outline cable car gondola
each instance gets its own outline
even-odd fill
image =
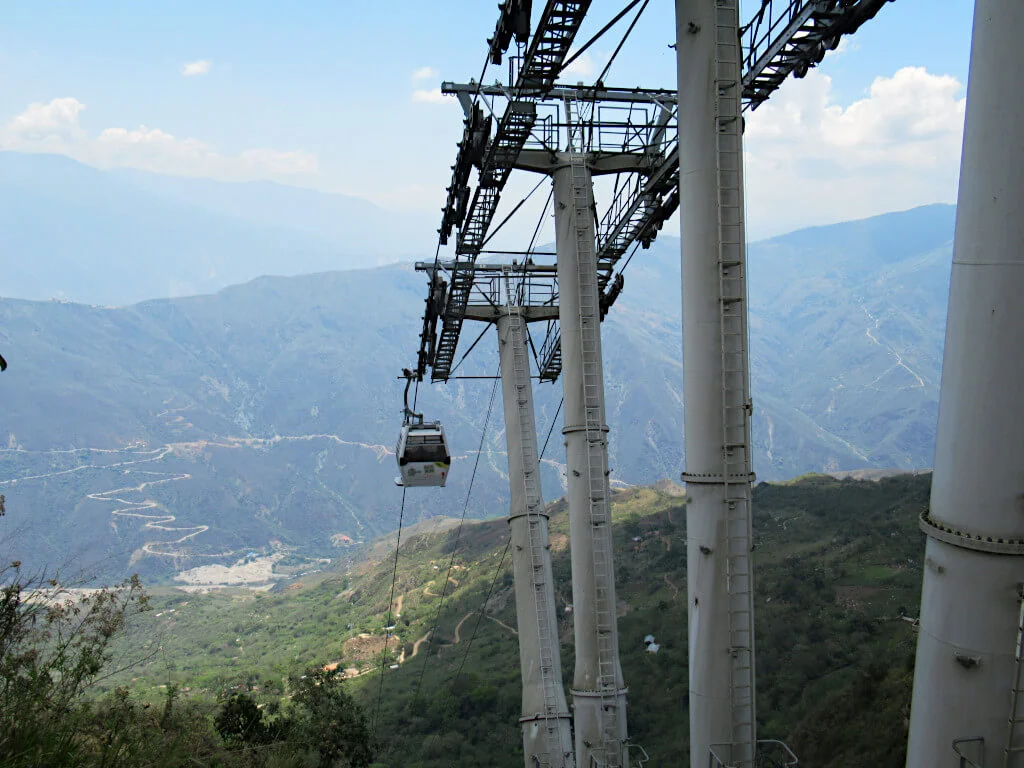
[[[412,380],[412,374],[408,369],[405,373],[407,380],[405,396],[404,420],[396,448],[396,456],[401,475],[395,478],[396,485],[406,487],[445,486],[451,463],[451,459],[443,427],[439,421],[425,422],[422,414],[414,412],[408,405],[408,390]]]
[[[431,422],[424,422],[421,415],[413,414],[413,420],[403,424],[396,450],[401,477],[395,479],[397,485],[409,487],[424,486],[445,486],[451,462],[443,427],[439,421]]]

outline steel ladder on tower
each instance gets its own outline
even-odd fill
[[[722,408],[721,417],[723,501],[725,505],[727,551],[726,555],[729,630],[732,763],[737,766],[754,766],[755,727],[751,527],[749,398],[746,307],[745,258],[742,200],[742,114],[738,0],[715,0],[715,99],[718,233],[719,237],[720,343],[722,378]]]
[[[605,743],[594,751],[603,759],[601,766],[621,766],[621,746],[615,736],[617,681],[616,667],[617,645],[610,507],[608,496],[608,483],[602,458],[605,435],[601,410],[602,382],[600,363],[600,313],[594,243],[589,223],[593,216],[590,193],[590,177],[585,153],[570,152],[570,159],[579,288],[579,317],[586,444],[584,472],[587,480],[594,565],[595,598],[598,662],[597,689],[601,696],[601,728]]]
[[[583,152],[585,148],[584,126],[581,103],[574,95],[563,98],[563,104],[566,114],[567,146],[569,152]]]
[[[1024,714],[1021,710],[1024,705],[1024,651],[1024,585],[1022,585],[1019,597],[1018,625],[1016,640],[1013,677],[1011,691],[1011,705],[1008,720],[1008,729],[1006,745],[1004,752],[1003,768],[1016,768],[1024,764],[1018,757],[1024,753],[1024,745],[1015,744],[1017,730],[1024,722]]]
[[[550,755],[554,756],[564,751],[566,746],[559,743],[558,702],[557,687],[563,683],[554,676],[557,633],[550,621],[552,613],[548,598],[550,587],[545,577],[545,556],[547,545],[540,520],[542,497],[536,469],[538,453],[533,421],[528,408],[530,380],[529,362],[526,351],[525,322],[520,305],[514,301],[511,288],[512,279],[510,274],[506,279],[507,309],[509,317],[509,341],[512,345],[513,372],[516,395],[517,416],[524,470],[523,475],[529,544],[531,584],[537,618],[540,670],[544,699],[543,713],[545,736]]]

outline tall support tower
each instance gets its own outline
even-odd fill
[[[608,461],[600,325],[601,321],[595,247],[594,206],[591,174],[586,153],[572,151],[558,154],[560,163],[553,175],[564,401],[567,471],[576,662],[572,692],[574,708],[576,753],[581,766],[618,767],[628,765],[626,690],[619,661]]]
[[[618,657],[600,330],[599,323],[624,287],[619,264],[632,247],[648,248],[663,225],[680,207],[683,231],[686,474],[691,499],[688,517],[692,766],[752,766],[756,758],[750,504],[750,411],[742,189],[742,106],[757,108],[792,74],[800,78],[843,38],[871,19],[888,0],[764,0],[739,37],[738,0],[677,0],[678,91],[606,88],[602,76],[592,87],[555,82],[568,60],[590,0],[547,0],[532,35],[530,3],[505,0],[488,52],[490,62],[500,63],[514,36],[519,54],[509,57],[509,85],[442,82],[442,92],[457,97],[467,115],[439,231],[440,246],[458,229],[454,260],[430,268],[432,278],[424,315],[416,373],[422,377],[429,366],[433,382],[447,381],[458,367],[456,353],[464,319],[487,319],[500,325],[507,423],[510,433],[533,419],[525,414],[520,377],[527,368],[515,359],[516,304],[526,322],[538,306],[520,300],[506,302],[482,289],[480,273],[504,268],[475,262],[500,227],[491,228],[507,180],[514,170],[540,172],[554,177],[559,319],[550,318],[543,344],[536,351],[539,380],[552,382],[564,373],[576,654],[574,686],[576,749],[580,768],[628,765],[626,694]],[[544,640],[545,608],[521,598],[537,586],[531,579],[535,561],[525,557],[515,567],[523,649],[524,723],[539,723],[529,713],[544,710],[544,728],[524,734],[528,766],[532,755],[543,766],[541,731],[564,743],[563,711],[535,673],[548,668],[543,649],[523,637],[522,625]],[[525,440],[517,446],[509,435],[509,454],[522,458],[524,484],[518,495],[513,483],[513,540],[546,541],[539,528],[514,521],[541,518],[529,511],[540,490],[528,487],[533,465]],[[593,202],[591,175],[616,173],[611,202],[599,217]],[[788,747],[774,742],[783,764],[795,765]],[[533,244],[526,252],[532,270]]]
[[[469,287],[460,319],[480,321],[497,326],[511,498],[509,516],[522,686],[521,727],[526,768],[575,768],[570,714],[563,686],[547,516],[543,505],[526,326],[530,322],[554,322],[558,317],[556,271],[554,265],[514,264],[475,264],[464,271]],[[452,273],[453,262],[419,262],[415,269],[429,273],[427,327],[433,324],[447,286],[443,275]]]
[[[526,767],[574,768],[570,715],[562,683],[548,526],[540,487],[539,462],[526,332],[526,308],[515,304],[511,296],[496,318],[499,344],[511,501],[509,516],[522,679],[522,730]]]
[[[515,304],[531,319],[549,319],[546,337],[537,357],[540,380],[553,380],[563,374],[569,512],[571,533],[576,665],[572,689],[577,763],[588,768],[624,768],[629,756],[625,686],[619,660],[608,467],[600,322],[623,288],[623,278],[613,270],[633,242],[648,245],[675,205],[671,155],[675,93],[651,89],[612,89],[602,86],[590,89],[552,87],[534,104],[537,129],[516,151],[506,146],[499,155],[506,168],[551,175],[556,234],[556,265],[537,265],[528,250],[524,272],[550,270],[557,274],[557,301],[538,307],[531,301],[490,297],[481,276],[496,266],[459,258],[437,267],[424,319],[420,359],[431,366],[435,381],[450,377],[463,319],[491,319],[500,303],[510,310],[498,319],[503,341],[516,338]],[[509,99],[505,114],[522,112],[522,104],[506,88],[444,82],[441,89],[460,98],[467,115],[467,147],[479,107],[472,98]],[[592,176],[621,173],[611,211],[597,228]],[[545,657],[523,647],[524,685],[533,673],[530,664],[546,665]],[[505,342],[502,370],[528,375],[525,359],[517,364]],[[517,415],[509,411],[518,395],[506,385],[506,416],[510,431]],[[516,588],[530,584],[531,573],[525,561],[516,571]],[[453,185],[458,200],[468,200],[468,190],[458,178]],[[549,714],[544,717],[546,728],[561,718]],[[537,609],[519,606],[520,622],[524,614]],[[630,106],[602,110],[601,103]],[[520,448],[509,442],[510,459]],[[525,708],[524,721],[537,708]],[[481,184],[492,175],[481,170]],[[528,751],[532,736],[524,733]],[[460,237],[471,231],[464,223]],[[546,685],[536,690],[547,696]],[[457,206],[451,220],[460,218]]]
[[[705,768],[709,765],[754,766],[756,743],[751,538],[751,500],[750,413],[742,159],[741,84],[738,0],[677,0],[678,134],[682,257],[685,438],[688,543],[689,681],[691,768]]]
[[[1024,767],[1024,680],[1022,676],[1022,586],[1024,579],[1024,294],[1024,151],[1021,144],[1024,98],[1018,79],[1024,68],[1024,5],[1017,0],[976,0],[965,129],[930,512],[920,520],[927,539],[907,765],[912,768],[952,765],[1015,768]]]

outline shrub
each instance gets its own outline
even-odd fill
[[[148,601],[137,575],[116,586],[78,596],[60,587],[56,579],[24,578],[17,561],[0,572],[0,616],[0,765],[79,765],[76,755],[85,748],[75,729],[82,710],[82,698],[111,659],[110,644],[133,614],[148,609]]]
[[[336,670],[329,671],[314,667],[304,675],[290,680],[293,696],[293,710],[290,714],[289,739],[295,746],[306,745],[318,754],[317,768],[366,768],[373,760],[372,742],[369,728],[361,708],[344,689],[342,674]]]

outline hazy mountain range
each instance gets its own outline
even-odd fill
[[[7,547],[24,560],[56,562],[76,558],[109,573],[135,569],[155,576],[268,548],[274,540],[308,554],[331,554],[344,536],[359,541],[396,527],[400,494],[391,483],[402,390],[396,374],[413,361],[426,282],[407,265],[287,277],[264,277],[208,295],[149,301],[121,308],[18,299],[0,299],[0,347],[12,366],[1,378],[0,491],[7,496]],[[750,246],[755,468],[762,479],[786,478],[806,472],[874,467],[918,468],[931,465],[953,226],[953,207],[932,206],[861,221],[805,230]],[[682,394],[678,240],[664,236],[634,259],[626,274],[626,290],[605,323],[604,348],[613,477],[625,483],[647,483],[682,472]],[[200,210],[175,198],[208,183],[145,177],[153,193],[136,192],[139,209],[122,209],[121,185],[135,173],[106,176],[115,189],[77,197],[71,181],[54,191],[63,171],[32,177],[39,196],[21,196],[9,168],[24,159],[0,155],[6,170],[0,193],[21,202],[25,221],[50,222],[48,249],[63,241],[69,260],[75,251],[62,232],[92,233],[100,243],[134,241],[140,248],[185,219],[231,223],[217,257],[233,265],[257,242],[270,271],[306,268],[267,238],[267,230],[222,200]],[[462,380],[421,389],[420,404],[430,417],[444,419],[456,458],[448,489],[410,491],[405,523],[440,514],[461,516],[492,389],[490,380]],[[468,508],[471,516],[500,515],[507,502],[500,394],[483,441],[484,451]],[[543,485],[548,499],[561,494],[562,439],[556,424],[546,456]],[[561,394],[558,385],[537,388],[538,429],[543,443]],[[497,369],[492,330],[464,368],[466,375],[492,375]],[[136,284],[164,267],[183,240],[149,250]],[[10,248],[18,228],[13,220],[0,223],[4,272],[18,274]],[[290,244],[300,242],[297,208],[290,226],[276,230]],[[141,224],[133,211],[145,211],[155,230]],[[91,263],[82,260],[83,296]],[[259,186],[244,185],[246,193],[259,197]],[[323,236],[308,222],[308,237]],[[25,239],[22,254],[38,247]]]
[[[0,295],[36,299],[60,298],[89,304],[124,305],[147,299],[207,293],[266,274],[286,275],[371,266],[418,257],[417,244],[430,241],[435,223],[405,213],[400,217],[359,198],[317,192],[269,182],[227,183],[204,179],[180,178],[128,170],[101,171],[62,156],[0,152]]]

